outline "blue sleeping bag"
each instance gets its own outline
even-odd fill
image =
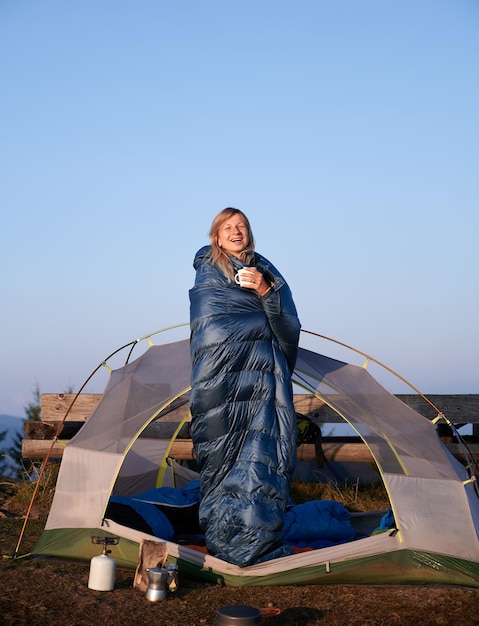
[[[180,534],[188,535],[191,540],[194,535],[200,535],[198,508],[201,498],[199,481],[191,481],[185,488],[179,489],[167,487],[152,489],[135,496],[111,496],[107,517],[126,525],[133,521],[132,527],[162,539],[172,541]],[[312,501],[291,507],[285,513],[283,553],[291,546],[316,549],[353,540],[357,536],[350,522],[350,513],[342,504],[332,501]],[[136,519],[131,519],[133,511]]]
[[[254,264],[274,286],[262,299],[256,292],[228,281],[221,271],[209,262],[210,247],[206,246],[197,253],[194,264],[196,271],[195,285],[190,291],[190,307],[192,382],[190,405],[192,417],[191,433],[201,478],[200,524],[204,530],[208,552],[241,567],[284,554],[283,524],[296,457],[296,421],[292,395],[291,376],[296,359],[300,325],[291,293],[283,277],[264,257],[255,253]],[[235,271],[243,266],[239,260],[231,258]]]
[[[196,534],[200,532],[198,521],[198,510],[201,497],[199,480],[189,482],[182,490],[170,487],[154,488],[134,496],[111,496],[106,516],[114,520],[165,540],[173,540],[178,534]]]
[[[284,532],[285,542],[298,547],[309,547],[317,549],[353,540],[356,536],[356,532],[351,525],[349,512],[341,503],[326,500],[324,501],[312,501],[295,506],[286,513]]]

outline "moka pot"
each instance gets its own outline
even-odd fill
[[[166,569],[154,567],[156,568],[147,568],[146,571],[148,574],[149,582],[146,597],[150,602],[162,601],[166,599],[167,593],[167,585],[170,572]]]

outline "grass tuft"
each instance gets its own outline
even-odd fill
[[[41,477],[39,477],[40,471],[40,464],[34,466],[34,471],[30,476],[26,476],[21,480],[17,482],[17,486],[11,500],[12,504],[19,509],[27,509],[37,489],[34,501],[36,516],[46,516],[51,506],[53,498],[60,465],[55,462],[50,462],[46,466]]]
[[[335,482],[322,483],[294,482],[291,491],[291,498],[295,504],[299,504],[313,500],[330,500],[339,502],[352,512],[361,512],[378,511],[388,509],[390,505],[386,490],[382,483],[360,483],[359,480],[354,483],[350,482],[339,484]]]

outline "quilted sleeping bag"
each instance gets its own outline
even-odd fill
[[[240,567],[286,554],[283,544],[283,524],[296,457],[295,413],[292,398],[291,375],[295,365],[300,326],[290,289],[281,275],[264,257],[255,252],[255,266],[275,286],[262,298],[254,291],[228,281],[222,271],[209,263],[210,246],[205,246],[195,256],[196,281],[190,292],[190,307],[192,382],[190,405],[192,417],[191,433],[201,478],[200,524],[204,531],[208,552]],[[232,257],[235,272],[243,266],[240,261]]]

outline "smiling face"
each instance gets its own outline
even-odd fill
[[[218,237],[217,242],[220,247],[228,254],[239,257],[241,253],[249,244],[249,232],[248,227],[241,213],[236,213],[225,220],[218,230]]]

